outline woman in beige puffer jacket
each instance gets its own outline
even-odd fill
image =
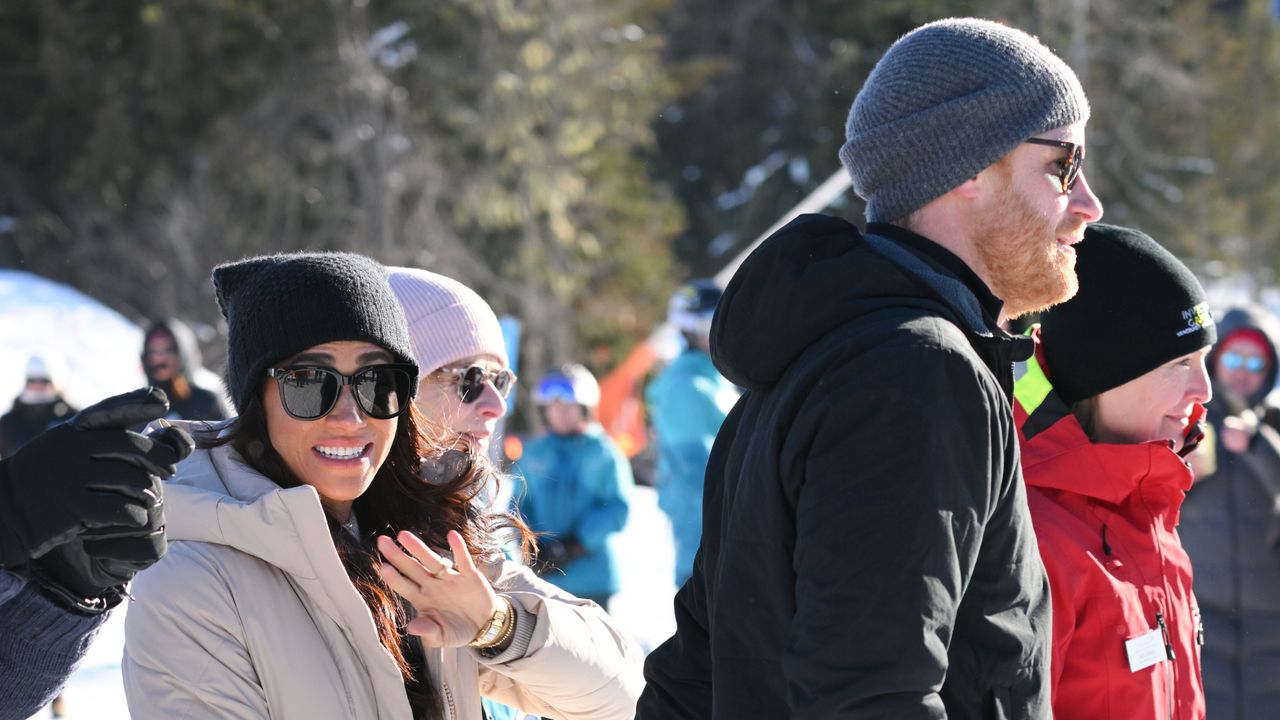
[[[130,712],[136,718],[482,718],[481,695],[541,716],[566,718],[630,718],[642,684],[640,651],[597,605],[560,592],[496,551],[502,524],[526,533],[518,522],[488,514],[476,500],[487,475],[474,463],[439,485],[419,479],[425,447],[410,402],[417,384],[402,317],[379,265],[362,256],[326,253],[256,258],[216,268],[213,281],[229,327],[228,385],[241,416],[212,431],[200,432],[202,448],[181,464],[165,491],[169,553],[134,582],[123,667]]]

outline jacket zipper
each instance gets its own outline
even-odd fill
[[[1195,622],[1195,640],[1198,650],[1203,647],[1205,640],[1205,633],[1202,615],[1197,605],[1193,610],[1193,614]]]
[[[1175,656],[1172,646],[1170,636],[1162,611],[1158,607],[1156,611],[1157,626],[1161,632],[1166,651],[1167,661],[1163,663],[1166,683],[1167,716],[1169,720],[1173,720],[1174,716],[1173,671],[1173,663]]]
[[[441,684],[442,694],[443,694],[447,704],[447,718],[455,718],[458,716],[454,699],[452,692],[447,683],[447,682],[442,679]]]
[[[1160,605],[1156,604],[1156,620],[1166,649],[1166,661],[1162,663],[1165,667],[1167,714],[1168,720],[1175,720],[1175,702],[1174,693],[1175,669],[1174,665],[1176,658],[1172,645],[1171,636]],[[1152,521],[1151,526],[1152,538],[1160,560],[1160,573],[1164,590],[1167,598],[1172,598],[1173,594],[1168,584],[1167,561],[1165,550],[1160,537],[1161,519],[1147,507]],[[1194,663],[1195,658],[1191,657],[1188,661]]]

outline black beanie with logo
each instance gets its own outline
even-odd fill
[[[1042,313],[1040,338],[1051,383],[1060,397],[1069,404],[1089,398],[1129,382],[1170,361],[1213,344],[1218,337],[1202,285],[1184,264],[1149,236],[1137,230],[1098,223],[1087,227],[1083,241],[1075,246],[1079,291],[1073,298]]]

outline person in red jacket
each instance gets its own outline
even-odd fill
[[[1183,458],[1200,441],[1204,407],[1211,394],[1204,360],[1217,336],[1202,287],[1189,270],[1149,236],[1132,229],[1094,224],[1076,247],[1080,291],[1074,298],[1045,312],[1036,328],[1037,350],[1015,387],[1015,408],[1029,508],[1051,589],[1053,623],[1051,701],[1056,719],[1197,720],[1206,715],[1199,658],[1204,633],[1192,587],[1192,567],[1176,532],[1180,506],[1194,476]]]

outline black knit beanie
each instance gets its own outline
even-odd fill
[[[1102,224],[1088,226],[1082,242],[1076,245],[1079,292],[1073,298],[1041,315],[1041,339],[1050,380],[1059,396],[1069,404],[1118,387],[1174,359],[1213,344],[1217,336],[1203,288],[1190,270],[1149,236],[1137,230]]]
[[[414,364],[405,318],[388,282],[386,268],[369,257],[351,253],[298,253],[254,257],[218,266],[212,272],[218,304],[228,324],[227,388],[239,412],[243,410],[267,368],[318,344],[336,341],[367,341],[391,351],[397,362]]]

